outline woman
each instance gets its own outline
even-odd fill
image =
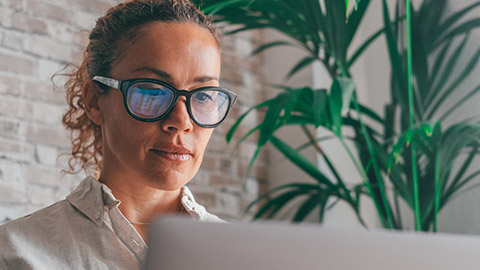
[[[146,251],[146,239],[148,226],[154,217],[165,214],[188,215],[200,221],[220,221],[218,217],[206,212],[205,208],[197,204],[186,185],[198,171],[208,142],[214,128],[224,120],[236,98],[235,94],[226,89],[218,87],[220,72],[220,46],[212,22],[186,0],[133,0],[110,9],[106,15],[98,20],[90,35],[90,41],[85,53],[83,62],[67,84],[67,100],[70,108],[62,120],[72,132],[72,156],[69,169],[73,172],[76,164],[87,170],[93,165],[100,171],[98,178],[88,177],[64,200],[30,215],[0,226],[0,269],[137,269],[141,267]]]

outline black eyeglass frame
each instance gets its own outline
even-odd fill
[[[123,96],[124,104],[127,111],[134,119],[145,122],[152,122],[160,120],[167,116],[174,108],[180,96],[185,96],[186,98],[187,112],[194,123],[199,126],[205,128],[214,128],[221,124],[226,118],[237,99],[237,95],[231,91],[225,88],[212,86],[203,87],[191,90],[180,90],[169,84],[160,80],[145,78],[138,78],[126,80],[118,80],[101,76],[95,76],[91,79],[104,85],[121,91]],[[147,83],[153,83],[161,85],[171,90],[174,95],[172,102],[163,114],[154,118],[145,118],[135,115],[128,106],[127,98],[128,90],[133,84],[142,82]],[[191,96],[198,92],[207,90],[208,91],[216,90],[227,95],[229,104],[228,105],[227,110],[223,118],[215,124],[211,124],[207,125],[199,123],[193,116],[190,103]]]

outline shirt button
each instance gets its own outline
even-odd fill
[[[95,214],[96,218],[96,219],[100,219],[101,217],[101,212],[100,211],[96,212],[96,216]]]

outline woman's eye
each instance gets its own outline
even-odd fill
[[[213,101],[213,100],[212,96],[209,95],[205,93],[199,93],[195,95],[195,99],[198,101],[203,102],[208,102]]]

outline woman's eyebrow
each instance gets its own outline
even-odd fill
[[[133,70],[134,72],[139,71],[146,71],[151,72],[155,74],[165,80],[171,81],[172,80],[172,76],[167,72],[162,70],[150,67],[143,67]],[[196,77],[194,80],[194,82],[198,82],[203,83],[201,82],[215,81],[219,81],[219,78],[217,77],[205,75],[205,76]]]
[[[167,80],[171,80],[172,78],[172,77],[168,72],[154,68],[150,67],[142,67],[137,69],[133,70],[133,72],[142,71],[147,71],[155,74],[163,79]]]
[[[202,76],[195,78],[194,82],[202,82],[215,81],[219,81],[219,78],[210,76]]]

